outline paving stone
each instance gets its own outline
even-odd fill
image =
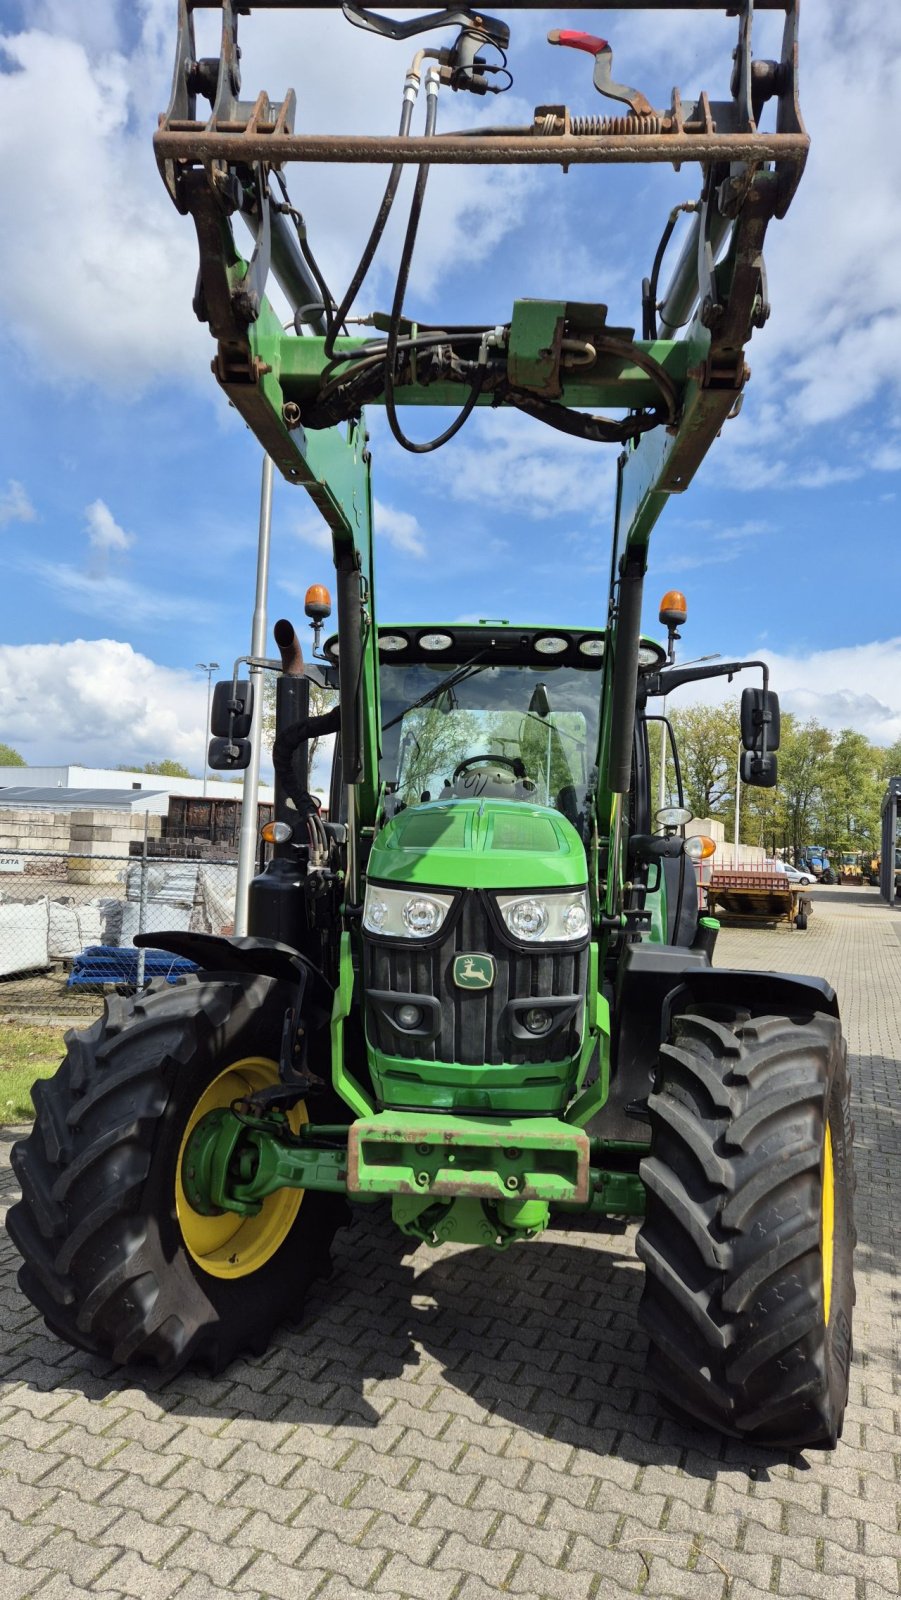
[[[901,1099],[900,918],[875,900],[826,891],[802,940],[780,930],[723,930],[717,951],[721,964],[821,973],[837,984],[852,1045],[858,1168],[857,1348],[844,1436],[836,1451],[782,1457],[665,1417],[643,1371],[645,1343],[636,1323],[642,1271],[635,1255],[636,1224],[572,1219],[507,1257],[458,1246],[413,1249],[374,1211],[336,1240],[336,1276],[314,1296],[302,1327],[280,1329],[265,1357],[237,1361],[217,1379],[185,1372],[169,1385],[148,1372],[140,1380],[64,1347],[30,1311],[14,1283],[15,1255],[0,1256],[0,1510],[1,1600],[229,1600],[364,1600],[488,1600],[501,1592],[541,1600],[612,1600],[641,1593],[663,1600],[767,1600],[771,1593],[804,1600],[896,1600],[901,1431],[892,1295],[897,1293],[895,1199],[901,1142],[893,1111]],[[0,1175],[10,1147],[0,1139]]]
[[[236,1579],[228,1592],[242,1594],[248,1592],[259,1600],[308,1600],[319,1591],[327,1576],[326,1571],[319,1567],[297,1567],[280,1562],[276,1555],[263,1553],[258,1555]],[[196,1600],[206,1600],[203,1591],[199,1588]],[[202,1582],[209,1583],[205,1577]]]
[[[30,1533],[39,1535],[40,1543],[26,1556],[25,1565],[64,1573],[84,1588],[93,1583],[111,1566],[115,1552],[104,1546],[81,1541],[66,1530],[48,1534],[48,1528],[31,1525]],[[121,1584],[111,1582],[109,1586],[123,1588]],[[8,1548],[6,1541],[9,1533],[4,1536],[4,1548]]]

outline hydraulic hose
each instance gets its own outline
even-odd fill
[[[340,709],[336,707],[328,713],[301,719],[280,731],[274,742],[272,753],[274,771],[286,794],[293,802],[298,813],[305,817],[319,811],[318,804],[306,788],[298,780],[294,772],[293,759],[298,747],[309,739],[338,732],[340,727]]]
[[[483,386],[486,372],[486,362],[480,357],[479,369],[465,404],[450,426],[438,437],[430,441],[418,443],[408,438],[401,427],[397,413],[395,397],[395,371],[404,301],[429,173],[429,165],[425,163],[419,167],[399,268],[385,355],[385,411],[393,437],[407,451],[418,454],[430,453],[449,441],[463,426],[475,407]],[[428,140],[434,135],[437,116],[438,75],[431,69],[427,81],[427,104],[425,136]]]
[[[403,163],[397,161],[392,168],[373,227],[357,268],[329,327],[323,351],[329,361],[347,359],[334,353],[334,341],[363,283],[376,253],[390,215],[403,169]],[[405,87],[399,129],[400,136],[406,137],[409,131],[418,90],[418,76],[409,73]]]

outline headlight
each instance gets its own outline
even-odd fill
[[[497,896],[497,903],[506,928],[515,939],[532,943],[574,942],[585,938],[589,932],[590,920],[587,890],[582,889],[564,893]]]
[[[417,892],[407,888],[402,889],[369,883],[366,889],[363,914],[363,927],[369,932],[392,938],[413,939],[427,938],[439,930],[453,904],[453,896],[432,892]]]

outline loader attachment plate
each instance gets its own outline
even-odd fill
[[[349,1194],[413,1195],[424,1198],[473,1198],[510,1201],[536,1200],[587,1204],[589,1196],[589,1140],[584,1132],[552,1118],[494,1119],[490,1120],[400,1112],[386,1112],[356,1121],[349,1130],[347,1184]]]

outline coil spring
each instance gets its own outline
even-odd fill
[[[671,131],[671,118],[661,116],[638,116],[634,114],[622,117],[580,116],[571,118],[571,131],[573,136],[657,134]]]

